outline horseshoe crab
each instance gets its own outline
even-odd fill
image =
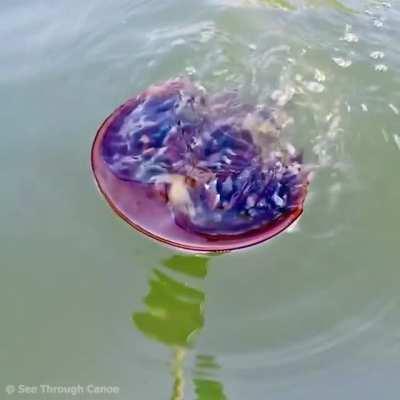
[[[91,158],[92,170],[99,189],[115,212],[137,230],[156,240],[182,250],[197,252],[221,252],[245,247],[262,242],[280,233],[301,215],[308,184],[308,174],[302,163],[302,156],[292,145],[281,138],[280,132],[284,126],[280,112],[272,108],[242,104],[237,94],[207,95],[205,89],[184,78],[178,78],[149,88],[115,110],[99,128],[93,144]]]

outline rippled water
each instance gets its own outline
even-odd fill
[[[398,170],[400,163],[400,6],[398,1],[254,1],[226,0],[184,1],[14,1],[4,0],[0,17],[0,97],[2,128],[1,162],[1,295],[2,325],[0,358],[2,363],[1,384],[50,385],[118,385],[121,393],[98,398],[133,399],[369,399],[397,397],[400,367],[399,264],[399,209]],[[305,158],[316,170],[303,217],[293,230],[261,246],[245,252],[207,258],[178,255],[140,236],[115,216],[96,192],[89,169],[90,145],[99,124],[117,105],[152,83],[186,74],[209,90],[238,89],[243,99],[256,103],[277,102],[295,121],[288,130],[296,145],[304,149]]]

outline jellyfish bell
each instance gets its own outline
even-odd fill
[[[93,143],[91,159],[93,173],[99,189],[115,212],[137,230],[162,243],[188,252],[223,252],[255,245],[273,237],[287,228],[301,215],[309,181],[307,169],[302,164],[301,156],[291,144],[283,140],[280,133],[284,126],[276,109],[242,104],[235,93],[209,97],[203,88],[184,78],[179,78],[151,87],[117,108],[101,125]]]

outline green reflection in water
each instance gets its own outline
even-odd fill
[[[193,381],[197,398],[199,400],[213,399],[214,400],[226,400],[227,398],[224,393],[223,386],[222,384],[214,379],[208,377],[210,371],[216,370],[220,368],[212,355],[198,355],[196,358],[196,365],[195,374],[197,377]]]
[[[196,394],[198,400],[212,399],[213,400],[223,400],[227,399],[223,392],[223,387],[221,383],[217,381],[208,379],[195,379],[194,381]]]
[[[191,287],[187,284],[179,281],[163,272],[156,267],[153,271],[153,275],[149,282],[150,290],[144,299],[144,303],[147,307],[146,312],[138,312],[134,313],[133,318],[134,322],[138,329],[148,336],[170,346],[189,347],[192,343],[194,336],[204,325],[203,307],[205,299],[205,295],[201,290]],[[208,259],[203,257],[189,256],[174,256],[165,261],[163,265],[170,270],[177,271],[191,277],[205,278],[207,271],[207,267]]]
[[[339,0],[305,0],[302,2],[305,6],[312,7],[326,7],[335,9],[339,11],[348,12],[354,13],[354,10],[348,7]],[[279,8],[284,10],[291,11],[296,10],[300,8],[300,2],[285,0],[258,0],[258,3],[264,4],[272,7]],[[254,3],[254,0],[246,0],[246,2]]]
[[[187,279],[203,279],[207,276],[209,257],[174,255],[163,262],[163,268],[154,268],[149,283],[149,291],[143,301],[146,307],[146,311],[133,313],[132,319],[135,325],[143,334],[172,348],[174,352],[172,363],[172,372],[174,381],[171,400],[183,400],[185,384],[184,371],[184,365],[188,349],[193,347],[195,338],[204,325],[204,310],[205,296],[204,292],[181,281]],[[197,400],[226,400],[222,384],[207,375],[209,372],[219,368],[213,357],[208,355],[198,355],[196,359],[195,378],[193,382]]]

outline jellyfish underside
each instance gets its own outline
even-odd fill
[[[118,179],[150,188],[168,209],[176,225],[186,231],[213,238],[242,235],[269,226],[301,209],[307,180],[300,155],[291,144],[285,141],[280,134],[284,124],[278,111],[272,108],[242,104],[234,92],[208,97],[204,90],[185,79],[177,79],[150,88],[138,96],[132,107],[126,107],[112,120],[102,138],[101,154],[106,165]]]

